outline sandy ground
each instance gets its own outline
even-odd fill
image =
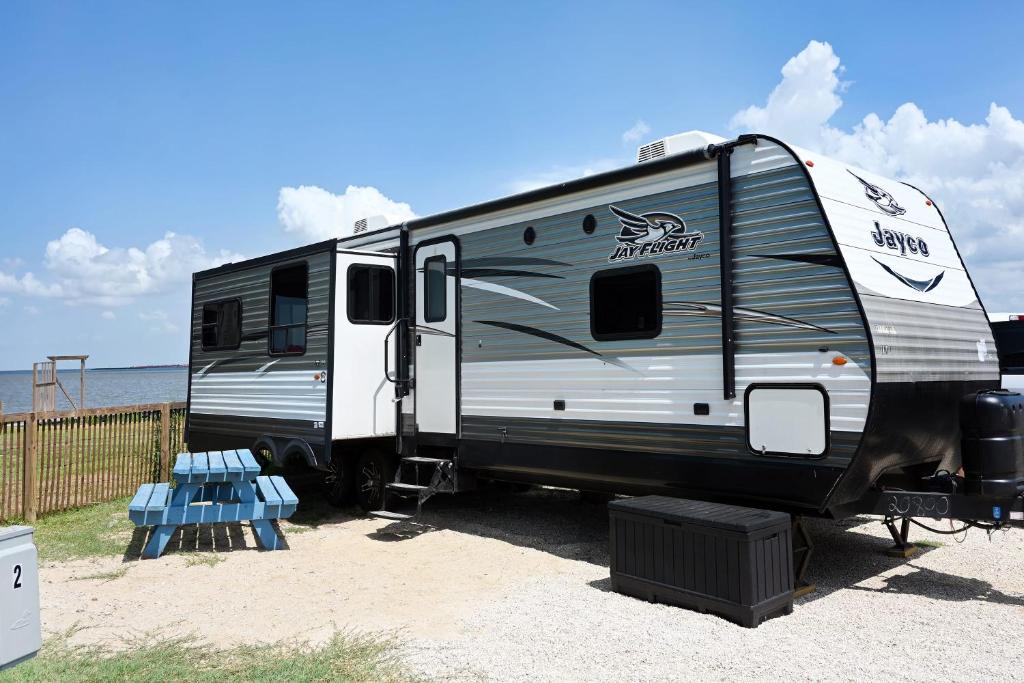
[[[138,532],[129,540],[124,557],[56,564],[41,568],[43,624],[49,634],[80,626],[73,641],[109,643],[152,632],[173,635],[189,633],[221,645],[288,639],[321,641],[336,629],[398,633],[410,666],[431,678],[465,680],[672,680],[752,678],[958,680],[981,677],[1024,680],[1024,531],[999,532],[991,538],[973,530],[962,543],[915,529],[911,539],[940,542],[907,561],[885,556],[889,535],[876,519],[860,518],[839,523],[810,522],[816,550],[808,578],[818,586],[814,593],[797,601],[794,613],[748,630],[714,616],[638,601],[609,591],[606,512],[602,506],[581,502],[573,492],[541,490],[526,493],[469,494],[432,500],[417,527],[360,518],[313,504],[282,525],[289,549],[275,552],[257,551],[250,528],[233,525],[182,533],[159,561],[137,560],[145,536]]]

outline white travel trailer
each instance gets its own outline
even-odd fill
[[[730,141],[694,132],[644,146],[637,165],[195,274],[193,288],[188,440],[193,450],[250,447],[281,463],[295,457],[328,472],[329,495],[338,502],[353,493],[364,508],[385,514],[394,494],[423,498],[437,491],[463,488],[482,478],[624,493],[663,493],[836,517],[884,508],[886,490],[913,490],[940,465],[960,457],[960,398],[1000,387],[999,365],[989,321],[940,211],[923,191],[759,134]],[[1009,510],[1024,471],[1010,471],[998,495]],[[970,519],[993,519],[981,504],[970,507]]]

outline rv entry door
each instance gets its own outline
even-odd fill
[[[385,373],[389,370],[394,374],[396,353],[395,335],[388,336],[396,324],[396,258],[393,254],[339,250],[336,256],[335,307],[333,314],[332,375],[330,386],[332,395],[331,432],[333,440],[395,435],[396,413],[393,384],[387,381]],[[319,374],[324,382],[327,376],[325,372]]]
[[[415,252],[416,285],[415,354],[415,411],[419,433],[455,435],[456,431],[457,399],[457,367],[456,363],[458,311],[458,288],[457,245],[453,237],[421,243]]]

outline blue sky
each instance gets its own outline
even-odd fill
[[[0,338],[0,369],[21,369],[52,353],[91,353],[91,366],[184,362],[187,357],[188,284],[191,269],[227,258],[253,256],[307,242],[323,235],[322,210],[343,211],[348,185],[376,187],[382,202],[403,202],[421,215],[506,194],[517,189],[630,162],[636,143],[623,135],[641,121],[640,142],[692,128],[732,135],[752,119],[735,115],[754,105],[767,126],[799,126],[796,142],[831,149],[838,130],[853,161],[920,181],[963,217],[968,266],[995,273],[979,285],[990,308],[1024,307],[1015,290],[1020,250],[1007,254],[1003,241],[1024,233],[1018,208],[1024,207],[1024,137],[1012,144],[1024,106],[1024,48],[1018,34],[1024,13],[1019,6],[858,4],[847,9],[784,2],[768,11],[752,4],[437,3],[8,3],[0,5],[0,318],[9,331]],[[787,78],[794,89],[840,99],[839,107],[773,108],[768,95]],[[872,112],[882,121],[885,157],[859,158],[869,133],[856,128]],[[961,139],[979,141],[969,162],[935,158],[934,150]],[[779,75],[784,63],[802,53],[812,66],[790,78]],[[1012,182],[990,167],[994,148]],[[922,117],[895,115],[906,102]],[[838,84],[819,79],[830,63]],[[319,194],[281,192],[302,187],[321,189]],[[807,51],[811,40],[828,43],[828,49]]]

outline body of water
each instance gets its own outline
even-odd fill
[[[188,377],[187,367],[124,369],[95,369],[86,371],[86,408],[92,408],[186,400]],[[0,371],[0,399],[4,413],[29,412],[32,408],[32,371]],[[79,370],[63,370],[59,370],[59,378],[70,395],[78,403],[79,381]],[[58,387],[57,392],[57,410],[71,409],[69,404]]]

